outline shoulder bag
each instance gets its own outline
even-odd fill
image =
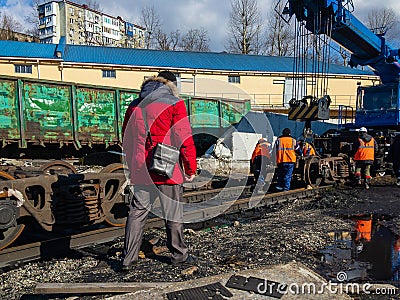
[[[179,160],[179,156],[180,154],[179,149],[173,146],[161,143],[157,143],[154,147],[153,142],[148,124],[146,110],[143,108],[141,108],[144,121],[146,132],[152,146],[151,160],[149,165],[148,170],[154,173],[170,178],[172,177],[174,169]]]

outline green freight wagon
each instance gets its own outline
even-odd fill
[[[32,158],[45,154],[50,157],[53,150],[59,156],[79,156],[89,149],[105,150],[114,145],[121,145],[121,131],[124,114],[130,102],[137,98],[139,94],[138,90],[60,82],[0,76],[0,138],[2,145],[0,153],[1,157],[19,157],[23,155]],[[237,123],[245,113],[250,110],[250,102],[226,99],[193,97],[183,95],[194,134],[200,137],[196,140],[200,143],[204,135],[220,136],[231,124]]]

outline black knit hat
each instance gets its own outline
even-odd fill
[[[177,80],[176,77],[172,72],[168,71],[162,71],[156,76],[161,77],[162,77],[172,82],[176,83]]]
[[[285,136],[290,136],[291,132],[292,131],[288,128],[285,128],[282,133],[284,137]]]

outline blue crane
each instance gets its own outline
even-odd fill
[[[388,128],[400,130],[400,105],[399,88],[400,66],[398,61],[399,55],[399,49],[394,49],[388,45],[383,35],[378,35],[374,33],[353,16],[350,10],[354,7],[351,0],[288,0],[282,12],[285,19],[295,16],[297,21],[303,24],[307,30],[316,35],[323,34],[328,35],[338,44],[352,53],[349,63],[350,67],[369,66],[380,79],[382,84],[366,87],[359,87],[357,93],[357,107],[354,126],[364,126],[377,129]]]

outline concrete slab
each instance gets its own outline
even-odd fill
[[[237,271],[209,277],[200,278],[188,281],[174,283],[169,286],[164,286],[138,291],[133,293],[115,296],[107,299],[117,300],[138,299],[136,300],[153,299],[167,299],[167,293],[203,286],[219,282],[224,286],[232,275],[242,276],[247,278],[251,276],[265,280],[267,284],[272,281],[278,283],[284,283],[288,285],[287,293],[282,295],[281,299],[328,299],[352,299],[345,292],[344,286],[342,294],[339,288],[332,288],[333,293],[328,290],[329,283],[323,278],[299,262],[292,262],[284,265],[275,265],[268,267],[258,269]],[[225,299],[235,300],[250,299],[278,299],[266,295],[268,291],[262,295],[232,288],[227,288],[234,296]]]

